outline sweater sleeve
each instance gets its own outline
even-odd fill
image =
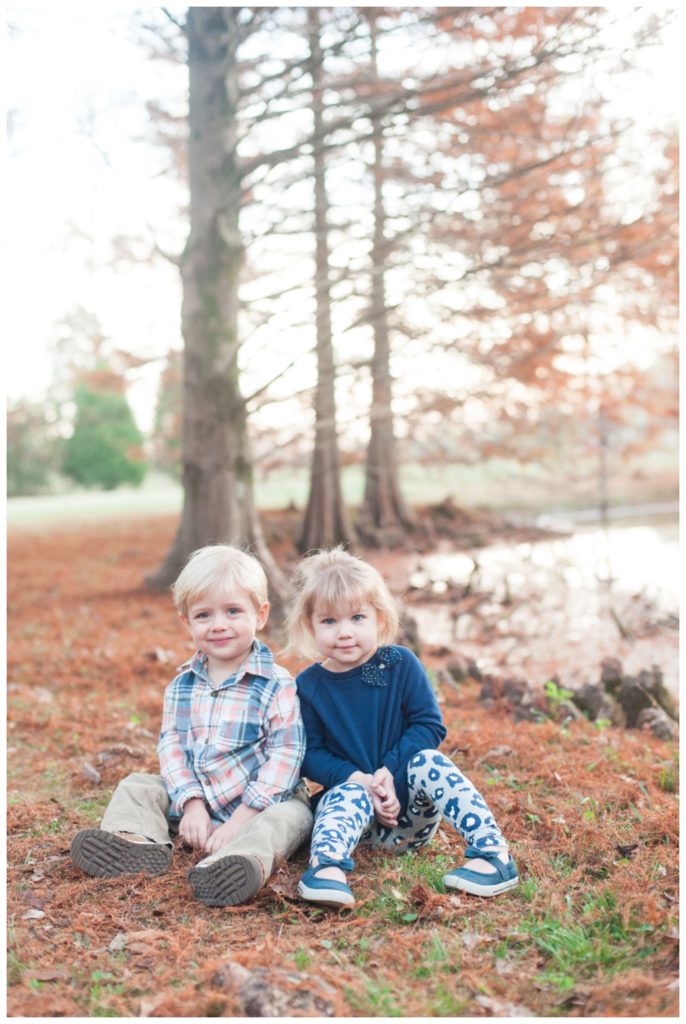
[[[396,745],[385,753],[382,763],[395,775],[403,763],[420,750],[437,748],[447,734],[438,703],[424,666],[412,652],[405,649],[406,664],[401,696],[403,717],[405,726],[402,736]]]
[[[327,749],[323,725],[307,695],[299,688],[301,710],[306,736],[306,749],[301,771],[304,776],[328,789],[345,781],[359,767],[353,763],[333,754]]]

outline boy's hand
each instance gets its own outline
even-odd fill
[[[215,853],[237,836],[247,823],[260,813],[257,809],[241,803],[238,808],[234,811],[230,819],[215,829],[205,842],[204,848],[206,853],[210,854]]]
[[[193,798],[185,804],[179,827],[179,834],[184,842],[191,847],[203,849],[211,832],[211,820],[204,802],[201,798]]]
[[[372,799],[376,818],[383,825],[387,827],[393,827],[397,825],[400,804],[395,791],[393,777],[388,768],[382,767],[375,772],[372,778],[371,789]]]

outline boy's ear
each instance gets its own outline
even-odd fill
[[[258,631],[264,628],[269,615],[270,607],[269,602],[264,602],[257,610],[256,629]]]
[[[179,617],[184,626],[190,631],[190,625],[189,621],[188,616],[181,612],[179,612]]]

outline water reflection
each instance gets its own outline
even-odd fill
[[[600,661],[607,656],[619,656],[629,673],[658,663],[672,692],[678,693],[678,641],[676,623],[679,602],[678,527],[675,521],[613,526],[607,531],[595,527],[580,529],[570,535],[534,543],[504,544],[461,552],[440,550],[421,558],[410,575],[410,588],[430,588],[439,602],[411,604],[423,640],[430,644],[446,644],[477,660],[482,669],[518,672],[537,683],[557,673],[564,685],[574,686],[597,677]],[[466,608],[454,599],[441,602],[441,595],[453,594],[451,587],[489,595],[475,607]]]

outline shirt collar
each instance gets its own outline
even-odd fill
[[[234,675],[235,682],[239,680],[246,674],[267,678],[271,677],[273,665],[273,654],[266,644],[254,639],[249,654]],[[196,651],[192,658],[179,667],[179,671],[189,670],[197,675],[207,678],[206,668],[207,664],[207,657],[202,651]]]

